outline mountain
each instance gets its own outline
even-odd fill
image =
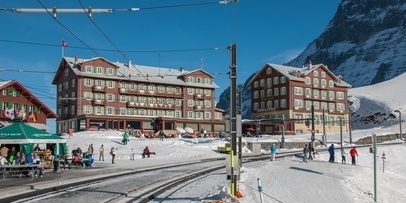
[[[406,1],[402,0],[384,0],[380,1],[362,0],[353,1],[351,0],[343,0],[338,7],[335,15],[325,30],[319,37],[309,44],[307,48],[296,58],[286,64],[295,67],[301,67],[309,61],[311,61],[315,64],[322,63],[328,65],[328,67],[334,74],[343,76],[343,79],[354,87],[358,87],[377,83],[388,80],[397,76],[406,71],[406,21],[405,17],[406,9]]]
[[[402,0],[384,0],[380,1],[362,0],[353,1],[349,0],[342,0],[338,7],[335,15],[328,25],[323,33],[319,37],[309,44],[307,48],[296,58],[284,64],[295,67],[301,67],[310,61],[314,64],[324,63],[335,75],[341,75],[345,81],[355,87],[367,86],[389,80],[400,75],[406,71],[406,21],[405,17],[406,9],[406,1]],[[251,97],[249,88],[246,84],[251,80],[254,74],[243,84],[237,87],[243,91],[243,100],[244,107],[243,118],[250,118]],[[229,108],[229,87],[221,94],[217,107],[224,109],[228,112]],[[369,116],[368,111],[366,111],[354,118]]]

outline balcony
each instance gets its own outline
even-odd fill
[[[93,92],[106,92],[106,88],[102,86],[98,86],[96,85],[92,87]]]
[[[195,100],[204,100],[205,99],[205,95],[201,94],[195,94],[194,97]]]
[[[192,108],[196,111],[201,111],[202,110],[202,106],[196,105]]]
[[[136,103],[134,102],[127,102],[126,105],[127,108],[131,108],[136,107]]]
[[[92,101],[92,105],[97,106],[103,106],[107,103],[106,102],[105,100],[97,99],[93,99]]]

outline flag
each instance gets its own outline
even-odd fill
[[[36,122],[37,121],[36,117],[35,112],[31,111],[29,113],[29,117],[34,121],[32,122]]]
[[[66,41],[64,40],[62,40],[62,47],[68,47],[68,45]]]

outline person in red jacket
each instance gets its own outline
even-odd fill
[[[358,156],[358,151],[357,153],[356,147],[354,147],[350,150],[349,154],[350,152],[352,163],[352,165],[356,165],[356,158],[354,157]]]

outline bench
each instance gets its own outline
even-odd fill
[[[27,173],[33,178],[34,178],[34,174],[36,170],[39,166],[39,164],[28,164],[24,165],[6,165],[0,166],[0,171],[2,174],[2,178],[4,179],[8,177],[15,176],[19,176],[20,178],[23,173]]]

